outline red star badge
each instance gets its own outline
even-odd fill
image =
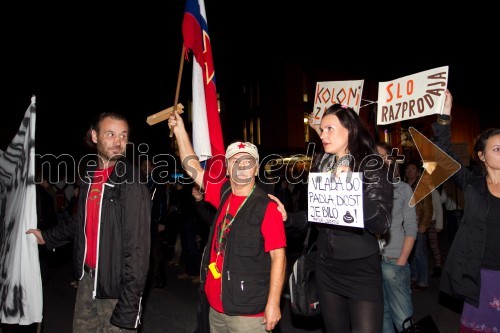
[[[245,144],[244,143],[240,143],[238,146],[239,149],[244,149],[245,148]]]

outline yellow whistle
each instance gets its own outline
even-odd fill
[[[219,272],[215,262],[213,262],[208,265],[209,269],[215,279],[219,279],[222,276],[220,272]]]

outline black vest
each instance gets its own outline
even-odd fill
[[[267,207],[270,201],[265,191],[257,186],[237,215],[227,237],[222,268],[222,301],[225,314],[230,315],[248,315],[264,312],[267,301],[270,283],[271,262],[269,253],[264,251],[264,239],[261,233],[261,227]],[[221,202],[210,230],[207,247],[212,246],[216,223],[220,215],[225,213],[221,211],[232,190],[228,180],[221,189]],[[206,278],[206,274],[211,274],[208,269],[210,257],[210,248],[206,248],[202,262],[202,283]],[[204,284],[201,289],[204,290]]]

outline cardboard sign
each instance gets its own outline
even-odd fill
[[[315,94],[313,114],[314,114],[314,124],[319,124],[324,113],[330,106],[337,103],[351,107],[359,114],[359,111],[364,80],[357,80],[351,81],[333,81],[317,82],[316,90]]]
[[[363,208],[363,190],[362,173],[356,172],[344,172],[337,178],[330,172],[323,173],[309,172],[308,195],[308,221],[313,222],[362,228],[364,227]]]
[[[445,91],[447,87],[448,75],[448,66],[444,66],[404,77],[391,81],[379,83],[377,117],[377,125],[383,125],[426,116],[433,114],[438,114],[442,113],[445,99]]]

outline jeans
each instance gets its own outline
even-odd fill
[[[395,258],[383,258],[382,265],[384,301],[384,310],[383,333],[392,333],[396,332],[394,328],[397,327],[397,332],[401,332],[404,320],[413,315],[413,309],[411,296],[410,279],[410,266],[408,263],[404,266],[396,265],[397,259]]]
[[[413,251],[413,255],[410,266],[411,268],[411,279],[416,282],[416,285],[422,287],[429,287],[428,277],[429,279],[428,268],[428,262],[426,250],[426,233],[417,233],[417,236]]]

